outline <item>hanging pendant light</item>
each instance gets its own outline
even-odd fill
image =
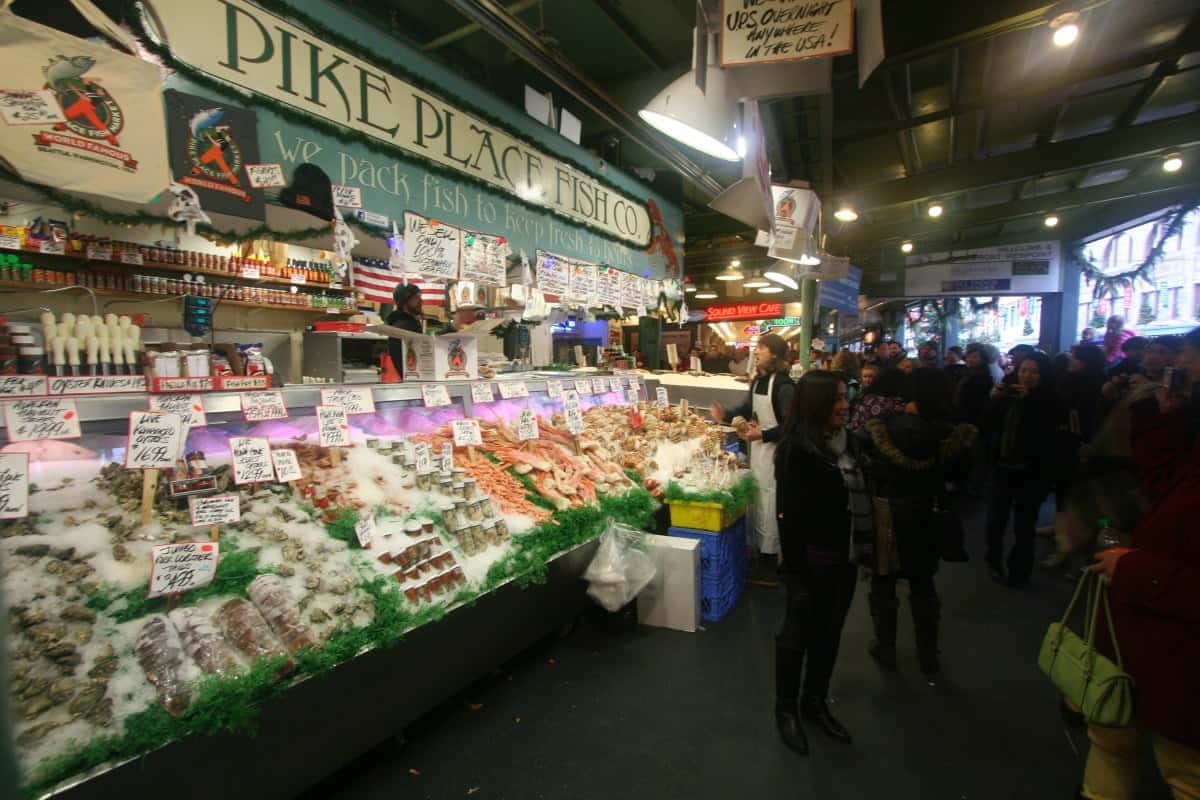
[[[788,261],[778,260],[763,273],[763,277],[772,282],[794,290],[799,288],[799,284],[796,276],[796,266]]]
[[[742,281],[744,276],[740,269],[740,261],[735,259],[723,270],[715,276],[717,281]]]
[[[696,299],[702,300],[715,299],[718,297],[717,293],[710,287],[706,285],[703,287],[694,295]]]
[[[751,277],[745,280],[742,284],[744,288],[751,289],[758,289],[763,287],[772,286],[771,282],[765,279],[765,278],[760,270],[757,270],[752,273]]]
[[[694,51],[692,69],[683,74],[662,90],[638,113],[643,121],[673,139],[705,154],[726,161],[734,162],[742,160],[737,148],[737,138],[734,114],[736,103],[731,99],[725,70],[711,63],[697,65]],[[718,53],[714,36],[707,50],[710,60]],[[697,85],[696,69],[704,69],[704,90]]]
[[[758,289],[758,293],[763,294],[775,294],[783,292],[784,288],[782,286],[768,285]]]

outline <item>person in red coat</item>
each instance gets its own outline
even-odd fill
[[[1136,725],[1125,728],[1089,727],[1090,749],[1081,796],[1095,800],[1135,797],[1138,779],[1139,741],[1143,733],[1151,736],[1158,767],[1177,799],[1200,797],[1200,528],[1200,340],[1200,327],[1187,334],[1179,362],[1182,380],[1160,390],[1157,396],[1131,408],[1133,454],[1149,508],[1136,524],[1129,548],[1115,548],[1098,553],[1093,568],[1108,578],[1114,626],[1125,670],[1134,678],[1136,689]],[[1115,653],[1104,625],[1098,625],[1098,648],[1112,659]]]

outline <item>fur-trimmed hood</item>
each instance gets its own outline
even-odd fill
[[[941,464],[945,464],[960,457],[973,446],[978,434],[978,429],[973,425],[962,423],[953,426],[948,435],[941,439],[937,446],[937,455],[924,458],[915,458],[906,454],[896,445],[888,429],[888,418],[873,418],[864,427],[879,455],[890,462],[899,469],[916,472],[929,470]]]

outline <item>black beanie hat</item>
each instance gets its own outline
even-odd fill
[[[310,163],[305,163],[298,166],[294,171],[291,185],[280,191],[280,200],[285,205],[311,214],[325,221],[332,221],[335,217],[332,196],[332,185],[330,179],[320,167]]]

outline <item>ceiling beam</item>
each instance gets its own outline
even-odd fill
[[[472,22],[463,25],[442,35],[428,41],[420,46],[421,50],[427,52],[436,51],[481,31],[483,27],[478,23]],[[537,5],[542,0],[518,0],[506,8],[507,13],[515,15]]]
[[[707,202],[722,190],[720,183],[688,155],[613,99],[561,53],[553,50],[532,30],[495,0],[445,0],[471,21],[479,24],[500,43],[505,46],[591,110],[621,134],[644,148],[686,179]]]
[[[666,67],[662,60],[655,52],[649,41],[638,31],[632,27],[629,21],[622,13],[613,0],[592,0],[593,5],[597,7],[624,38],[650,66],[659,71],[664,71]]]
[[[971,163],[962,163],[939,171],[864,186],[839,192],[861,214],[865,210],[924,200],[1043,175],[1158,153],[1168,149],[1200,142],[1200,111],[1119,130],[1100,133],[994,157]]]
[[[1144,81],[1134,97],[1118,118],[1116,125],[1119,128],[1129,127],[1134,123],[1146,104],[1152,97],[1165,79],[1177,72],[1178,54],[1170,54],[1159,62],[1150,77]],[[1176,43],[1192,40],[1200,38],[1200,12],[1192,17],[1176,39]]]

